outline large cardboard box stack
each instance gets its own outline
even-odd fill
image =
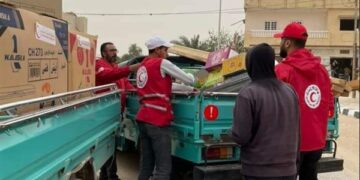
[[[331,89],[335,97],[343,96],[345,97],[349,96],[349,93],[354,90],[353,89],[348,83],[346,80],[335,78],[331,78],[331,82],[332,84]]]
[[[227,59],[224,60],[222,66],[222,75],[226,77],[227,76],[228,76],[239,73],[246,70],[245,62],[245,58],[246,54],[244,53],[242,53],[238,55],[231,58]]]
[[[18,9],[4,4],[0,4],[0,71],[0,104],[18,101],[38,97],[42,97],[67,91],[67,86],[68,36],[68,27],[67,23],[61,20],[39,15],[28,10]]]
[[[69,40],[70,46],[69,50],[68,77],[69,77],[68,84],[68,90],[70,91],[87,88],[95,86],[95,58],[96,50],[97,36],[94,36],[72,30],[69,30]]]
[[[176,55],[187,57],[192,59],[197,60],[201,62],[206,62],[210,53],[209,52],[200,50],[187,47],[178,45],[173,45],[175,46],[170,47],[168,51],[169,53],[178,54]]]
[[[69,29],[73,29],[80,32],[83,32],[87,33],[87,26],[88,22],[86,17],[78,17],[75,13],[71,12],[65,12],[67,13],[63,13],[62,18],[68,22]]]
[[[350,86],[353,91],[359,91],[360,86],[359,85],[359,80],[351,80],[353,81],[349,81],[348,80],[347,85]]]
[[[205,69],[209,71],[212,71],[214,69],[218,69],[216,68],[221,67],[224,60],[229,58],[230,50],[232,50],[228,47],[226,48],[220,49],[216,51],[212,52],[209,54],[205,65]]]

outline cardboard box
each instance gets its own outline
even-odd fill
[[[26,9],[30,11],[35,12],[41,14],[45,14],[61,19],[63,8],[62,7],[63,0],[51,0],[51,4],[49,0],[0,0],[0,1],[13,4],[14,5],[19,8]]]
[[[211,87],[215,85],[224,81],[224,77],[222,75],[221,70],[222,72],[221,67],[216,67],[218,68],[213,69],[209,74],[205,83],[202,87]]]
[[[221,65],[223,62],[225,58],[226,60],[229,56],[230,52],[230,48],[228,47],[229,48],[224,48],[217,51],[213,52],[210,53],[206,62],[205,67],[206,70],[210,71],[215,68],[215,69]]]
[[[71,30],[69,33],[69,40],[70,46],[69,51],[68,74],[69,79],[68,82],[68,91],[70,91],[87,88],[95,86],[95,58],[96,50],[97,36],[89,35],[85,33],[78,32]]]
[[[344,91],[344,92],[340,94],[340,96],[347,97],[349,96],[350,92],[346,91]]]
[[[350,92],[353,90],[351,86],[347,83],[346,83],[344,87],[345,91]]]
[[[62,19],[66,20],[68,23],[69,29],[87,33],[87,18],[85,17],[78,17],[75,13],[71,12],[67,12],[62,14]]]
[[[334,92],[343,93],[344,91],[344,87],[342,86],[338,86],[340,85],[333,84],[331,90]]]
[[[0,51],[0,104],[2,104],[39,97],[42,97],[67,91],[67,71],[68,49],[68,28],[67,23],[61,20],[39,15],[30,11],[11,7],[3,4],[0,4],[0,39],[1,46]]]
[[[201,62],[206,62],[208,58],[209,54],[209,52],[196,49],[191,48],[178,45],[174,45],[173,47],[169,48],[168,52],[171,53],[176,54],[180,56],[182,56],[196,60],[200,61]]]
[[[342,86],[345,86],[346,82],[346,80],[335,78],[331,78],[331,83],[334,84]]]
[[[354,92],[354,90],[359,90],[359,80],[354,80],[347,82],[347,86],[348,84]]]
[[[333,92],[333,96],[336,97],[342,96],[341,95],[341,93],[337,92]]]
[[[241,53],[243,54],[240,54],[231,58],[227,59],[224,60],[222,66],[222,74],[223,76],[227,76],[238,72],[244,71],[246,69],[245,60],[245,53]]]

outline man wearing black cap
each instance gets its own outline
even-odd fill
[[[247,54],[246,59],[246,69],[252,81],[249,85],[240,90],[235,105],[232,132],[232,136],[235,142],[239,144],[241,149],[240,158],[242,165],[242,172],[245,180],[295,180],[297,172],[296,162],[298,154],[299,144],[299,118],[298,101],[295,91],[288,85],[277,79],[274,71],[275,55],[274,50],[267,44],[260,44],[251,49]]]
[[[317,163],[321,157],[322,151],[326,144],[327,126],[328,117],[333,115],[334,110],[333,103],[333,96],[331,90],[331,82],[327,71],[323,65],[321,65],[321,59],[313,55],[309,50],[305,49],[305,46],[308,35],[306,28],[302,25],[298,23],[292,23],[287,25],[282,33],[275,34],[274,37],[281,38],[280,51],[280,56],[286,59],[277,65],[275,69],[276,74],[279,79],[292,85],[298,95],[301,118],[301,137],[300,150],[301,154],[300,158],[299,175],[300,180],[317,180]]]

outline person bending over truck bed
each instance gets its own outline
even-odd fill
[[[113,43],[107,42],[101,45],[100,49],[102,58],[96,61],[96,68],[95,66],[96,74],[96,86],[98,86],[112,83],[116,83],[120,89],[128,88],[132,85],[128,82],[127,77],[130,72],[137,70],[139,64],[123,67],[119,67],[116,63],[117,54],[117,50]],[[100,180],[117,180],[119,179],[116,173],[117,172],[116,157],[115,151],[113,157],[106,162],[101,169],[100,176]],[[123,103],[124,101],[124,94],[122,94],[122,107],[121,112],[125,106]],[[98,93],[103,92],[108,90],[97,92]]]
[[[296,180],[297,168],[296,164],[299,151],[299,117],[298,100],[295,91],[288,85],[277,79],[274,71],[275,55],[274,50],[269,45],[264,43],[256,46],[249,51],[246,56],[246,69],[252,81],[249,85],[240,90],[235,103],[233,119],[232,136],[235,142],[240,145],[240,160],[242,164],[242,173],[245,180]]]
[[[141,107],[136,115],[136,119],[139,127],[140,135],[140,173],[138,179],[141,180],[148,180],[153,175],[153,179],[158,180],[169,180],[171,172],[171,132],[170,125],[173,118],[173,113],[171,104],[172,78],[173,77],[182,81],[188,85],[194,85],[194,76],[186,73],[166,59],[167,55],[167,50],[172,45],[159,37],[151,37],[145,44],[149,51],[149,55],[142,62],[137,72],[136,82],[137,86],[137,90]],[[153,174],[154,168],[155,166],[155,173]]]

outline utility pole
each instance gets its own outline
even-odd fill
[[[357,44],[358,26],[359,12],[359,0],[355,0],[354,13],[354,36],[353,53],[352,70],[352,80],[357,80],[358,78],[358,76],[356,72],[358,65],[358,48]],[[354,99],[356,96],[356,91],[353,91],[352,96]]]
[[[220,49],[221,45],[220,46],[221,40],[221,18],[222,4],[222,0],[220,0],[219,11],[219,15],[218,30],[218,51]]]

